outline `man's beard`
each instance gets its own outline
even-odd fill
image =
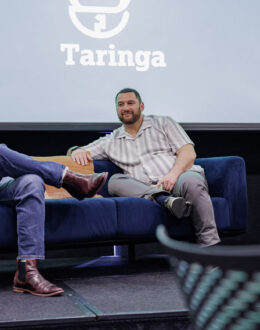
[[[125,113],[129,113],[132,114],[132,117],[128,118],[130,119],[125,119],[123,115],[120,116],[118,113],[118,117],[119,119],[122,123],[127,125],[136,123],[140,118],[141,116],[141,111],[139,108],[139,112],[136,114],[130,113],[132,112],[125,111]]]

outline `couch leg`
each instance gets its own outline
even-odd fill
[[[114,246],[114,256],[115,256],[127,259],[130,262],[135,262],[136,259],[135,246],[134,244],[128,244],[127,246],[125,245],[118,245]]]
[[[136,260],[135,245],[133,244],[129,244],[128,247],[128,258],[129,262],[134,262]]]

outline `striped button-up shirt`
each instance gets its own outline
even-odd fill
[[[95,160],[102,159],[109,159],[123,170],[123,172],[147,184],[155,184],[161,178],[168,173],[173,166],[176,160],[176,151],[186,144],[194,144],[179,124],[169,117],[155,116],[145,116],[136,137],[132,136],[126,132],[123,125],[111,133],[83,147],[91,153],[91,157]],[[203,169],[199,166],[193,165],[191,169],[198,172],[202,173]]]

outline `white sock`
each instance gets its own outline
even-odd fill
[[[70,169],[66,166],[62,174],[62,181],[64,177],[66,173],[66,172]]]

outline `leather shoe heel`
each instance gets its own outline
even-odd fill
[[[17,269],[15,274],[13,288],[13,292],[18,293],[23,293],[27,292],[37,296],[52,296],[59,295],[65,291],[61,288],[60,288],[43,278],[43,277],[39,272],[37,268],[37,260],[27,260],[22,262],[17,260]]]
[[[67,171],[63,179],[62,186],[64,188],[74,197],[80,200],[81,200],[87,197],[92,197],[102,188],[106,181],[107,180],[108,172],[90,174],[86,175],[84,175],[67,170]]]

